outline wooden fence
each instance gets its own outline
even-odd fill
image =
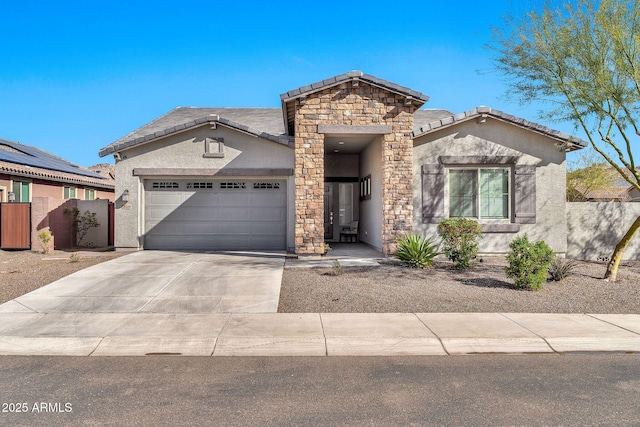
[[[31,203],[0,203],[0,249],[31,249]]]

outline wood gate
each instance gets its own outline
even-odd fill
[[[31,249],[31,203],[0,203],[0,249]]]

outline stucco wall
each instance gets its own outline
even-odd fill
[[[365,177],[371,174],[371,199],[360,201],[360,213],[359,234],[362,242],[366,243],[381,251],[382,249],[382,216],[383,212],[381,179],[382,175],[381,150],[381,138],[377,138],[360,154],[360,163],[361,177]]]
[[[594,260],[608,260],[612,254],[616,244],[624,235],[633,222],[640,214],[640,203],[600,202],[587,202],[583,203],[567,203],[566,207],[568,236],[568,242],[567,257],[575,259]],[[636,235],[633,239],[625,252],[623,259],[628,260],[640,260],[640,235]]]
[[[153,176],[133,176],[134,168],[211,169],[219,169],[294,168],[293,149],[281,144],[255,137],[221,126],[212,130],[208,125],[193,130],[177,134],[121,152],[121,160],[116,162],[116,181],[115,246],[119,249],[141,249],[144,224],[144,197],[143,180]],[[203,158],[206,137],[224,137],[225,153],[223,158]],[[288,246],[293,247],[293,228],[287,231]],[[129,190],[129,202],[125,204],[121,201],[124,190]],[[288,191],[288,208],[293,209],[293,192]],[[281,176],[288,180],[288,188],[293,187],[293,178],[289,176]],[[188,178],[190,175],[182,175],[175,178]],[[288,212],[290,219],[292,214]]]
[[[542,135],[487,117],[486,123],[478,123],[472,120],[429,134],[414,141],[414,165],[413,169],[414,191],[414,230],[426,236],[437,236],[437,224],[424,224],[422,217],[421,165],[438,163],[438,156],[518,156],[518,165],[536,165],[536,224],[519,224],[519,233],[486,233],[480,242],[480,251],[484,253],[504,253],[509,251],[508,245],[515,236],[527,233],[532,240],[544,239],[557,253],[566,253],[565,183],[566,176],[565,153],[555,148],[555,141]],[[511,166],[511,189],[513,193],[513,166]]]
[[[96,218],[100,226],[89,229],[89,230],[81,242],[77,242],[79,246],[88,247],[108,247],[108,241],[109,224],[108,219],[108,207],[109,201],[105,199],[95,200],[90,201],[80,200],[77,201],[77,208],[79,209],[80,215],[84,215],[86,211],[96,214]]]

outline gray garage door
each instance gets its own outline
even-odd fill
[[[145,181],[145,232],[144,249],[242,250],[263,249],[278,250],[286,249],[286,181],[265,179],[189,180],[156,179]]]

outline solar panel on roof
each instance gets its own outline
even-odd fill
[[[59,157],[54,156],[41,150],[21,144],[11,143],[13,142],[0,139],[0,156],[0,160],[22,165],[42,168],[60,172],[64,172],[84,176],[103,179],[103,177],[96,173],[82,170],[77,166]],[[4,150],[1,147],[3,144],[23,153]]]

